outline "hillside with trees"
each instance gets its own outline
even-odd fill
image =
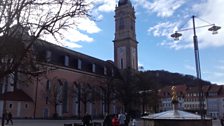
[[[115,97],[124,105],[125,111],[126,111],[132,114],[132,116],[136,116],[137,113],[143,113],[146,107],[150,108],[151,112],[158,112],[159,105],[159,101],[158,90],[166,86],[183,85],[183,84],[187,86],[198,86],[199,84],[206,85],[210,85],[211,83],[207,81],[201,80],[199,80],[195,77],[191,75],[187,75],[178,73],[172,73],[167,71],[161,70],[149,71],[151,70],[145,71],[141,71],[137,72],[130,69],[127,69],[120,71],[120,75],[119,79],[114,79],[110,84],[115,88],[109,88],[115,90]]]
[[[211,82],[203,80],[198,80],[195,76],[184,74],[176,73],[172,73],[167,71],[161,70],[157,70],[153,71],[147,70],[149,71],[139,72],[141,80],[144,85],[150,85],[148,86],[152,89],[158,89],[165,86],[173,85],[177,85],[184,84],[188,86],[195,86],[199,84],[207,85],[211,84]]]

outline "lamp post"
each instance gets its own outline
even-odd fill
[[[195,61],[196,69],[197,81],[199,82],[201,79],[201,74],[200,61],[199,54],[198,41],[196,33],[195,18],[195,16],[192,16],[193,28],[192,27],[193,31],[193,41],[194,45]],[[201,119],[204,119],[204,102],[203,104],[204,100],[203,95],[202,85],[200,82],[199,97],[199,107],[200,111]],[[216,34],[218,33],[217,31],[222,27],[218,26],[214,25],[216,24],[210,24],[208,25],[197,27],[200,28],[202,27],[213,26],[207,30],[212,31],[212,34]],[[176,31],[175,33],[170,36],[173,38],[175,39],[173,40],[179,40],[179,37],[183,36],[181,35],[183,34],[179,33]],[[190,30],[188,29],[182,29],[184,30],[179,30],[181,31]]]

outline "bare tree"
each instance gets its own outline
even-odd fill
[[[36,66],[35,58],[32,54],[32,46],[39,38],[44,36],[49,35],[53,36],[56,40],[60,37],[63,37],[62,31],[67,29],[72,28],[76,26],[76,22],[78,18],[89,18],[89,7],[90,3],[85,0],[0,0],[0,62],[0,78],[5,77],[12,73],[17,72],[22,72],[26,74],[36,74],[37,69]],[[1,124],[4,125],[4,118]],[[4,110],[4,104],[3,107]]]
[[[75,87],[76,85],[77,90],[75,90],[74,89],[73,94],[78,97],[78,106],[79,116],[80,118],[81,110],[81,103],[82,103],[84,108],[83,109],[85,110],[83,110],[85,114],[87,111],[87,103],[94,102],[92,101],[93,87],[89,85],[91,84],[84,82],[75,82]]]
[[[78,18],[90,18],[89,11],[89,7],[90,3],[85,0],[0,0],[0,61],[0,78],[12,73],[16,70],[23,64],[30,64],[30,60],[29,58],[32,58],[29,53],[31,50],[32,45],[36,42],[38,38],[48,35],[52,35],[57,41],[58,36],[63,37],[62,31],[67,29],[72,28],[76,26],[76,22]],[[28,71],[32,68],[27,68]],[[29,60],[24,60],[28,58]]]
[[[65,101],[70,95],[67,94],[67,93],[71,93],[67,91],[69,91],[67,86],[69,85],[66,85],[66,81],[63,79],[61,79],[56,76],[54,78],[47,80],[47,84],[43,84],[47,87],[43,88],[41,95],[42,93],[43,97],[44,99],[45,97],[46,103],[47,104],[53,105],[54,109],[54,112],[53,117],[56,118],[61,115],[58,114],[62,112],[63,111],[59,112],[57,108],[61,106],[62,107],[64,102],[67,102]],[[65,95],[65,90],[66,92],[67,92],[66,94]]]
[[[137,95],[136,92],[138,92],[138,78],[136,76],[137,71],[134,70],[130,68],[126,68],[128,69],[121,70],[120,73],[120,78],[115,80],[114,81],[115,88],[116,94],[115,94],[117,99],[123,104],[124,108],[123,112],[124,111],[128,112],[131,111],[135,107],[134,105],[136,102]]]
[[[116,100],[115,93],[116,95],[115,87],[115,83],[114,85],[115,81],[115,78],[111,77],[107,77],[102,83],[100,87],[101,91],[102,89],[102,94],[100,91],[100,94],[99,94],[101,98],[101,99],[104,103],[105,108],[104,112],[109,113],[110,113],[110,106],[113,100]]]

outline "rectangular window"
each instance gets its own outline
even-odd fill
[[[12,108],[12,104],[9,104],[9,108]]]
[[[104,75],[107,75],[107,69],[108,68],[104,67]]]
[[[64,66],[69,66],[69,58],[70,57],[66,56],[64,58]]]
[[[50,91],[50,80],[47,80],[46,89],[46,91]]]
[[[45,59],[46,57],[46,62],[50,62],[51,61],[52,53],[51,51],[47,50],[46,52],[46,56]]]
[[[121,57],[120,64],[121,65],[120,68],[123,69],[123,59]]]
[[[82,70],[80,69],[82,69],[82,62],[79,58],[78,61],[78,69]]]
[[[95,73],[96,71],[96,65],[94,64],[92,64],[92,72]]]
[[[45,99],[46,100],[46,104],[48,104],[49,99],[48,95]]]
[[[25,108],[28,108],[28,104],[25,104]]]

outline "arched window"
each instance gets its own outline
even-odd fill
[[[68,83],[69,82],[65,81],[63,87],[63,113],[65,113],[69,110],[67,110],[68,96]]]

